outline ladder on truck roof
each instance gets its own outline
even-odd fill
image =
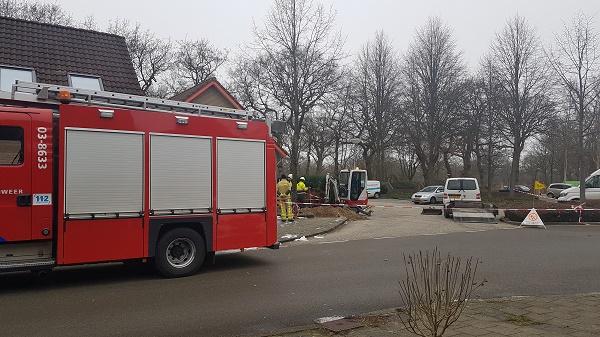
[[[59,92],[64,91],[68,91],[71,96],[70,102],[75,102],[88,105],[96,105],[135,109],[163,112],[171,112],[247,120],[252,119],[259,119],[256,112],[212,106],[157,98],[104,91],[74,88],[72,87],[48,84],[22,81],[18,80],[12,87],[11,99],[25,101],[60,104]]]

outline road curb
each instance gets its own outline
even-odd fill
[[[338,221],[338,223],[334,226],[330,228],[316,232],[303,235],[301,235],[307,238],[328,233],[344,225],[348,222],[348,218],[342,217],[342,220]],[[293,237],[295,238],[291,238],[279,239],[279,242],[282,243],[290,242],[295,240],[299,238],[297,237]]]
[[[258,335],[244,335],[250,337],[270,337],[285,334],[291,334],[300,332],[304,331],[308,331],[318,329],[321,327],[317,324],[315,323],[307,325],[294,327],[286,328],[279,329],[269,333],[266,333]]]

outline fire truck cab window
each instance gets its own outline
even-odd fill
[[[5,67],[0,67],[0,91],[12,91],[12,85],[15,84],[16,80],[20,80],[24,81],[33,82],[34,80],[34,75],[33,70],[29,69],[25,69]]]
[[[23,129],[19,127],[5,126],[0,126],[0,166],[15,166],[23,163],[23,138],[24,136]]]

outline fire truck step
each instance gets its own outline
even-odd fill
[[[23,270],[35,268],[41,268],[52,267],[56,264],[54,259],[45,259],[43,260],[34,260],[22,261],[4,262],[0,263],[0,271],[10,271]]]

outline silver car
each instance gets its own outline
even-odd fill
[[[434,204],[443,201],[444,186],[434,185],[436,186],[428,186],[424,188],[412,195],[411,199],[415,204],[424,203]]]
[[[550,198],[558,198],[560,194],[562,191],[572,187],[571,185],[563,183],[553,183],[548,186],[546,195]]]

